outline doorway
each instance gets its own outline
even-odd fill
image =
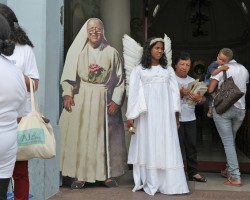
[[[182,0],[142,0],[140,1],[131,1],[131,35],[137,42],[142,43],[145,41],[145,36],[149,38],[150,36],[162,37],[166,34],[170,37],[172,44],[173,58],[178,50],[185,50],[190,52],[192,56],[192,68],[190,72],[193,77],[203,80],[207,67],[216,57],[220,48],[228,47],[234,50],[236,60],[245,66],[250,66],[250,53],[249,49],[250,41],[250,20],[249,13],[245,13],[242,3],[250,10],[250,2],[229,0],[214,1],[208,0],[191,0],[183,2]],[[198,152],[199,168],[203,171],[218,171],[224,168],[226,163],[224,149],[212,118],[207,117],[208,106],[196,106],[197,123],[198,137],[197,136],[198,146]],[[250,107],[249,103],[247,103],[247,110],[245,119],[238,133],[236,141],[237,147],[237,152],[241,170],[243,172],[250,172]],[[248,91],[246,95],[246,102],[250,101],[250,88],[248,84]],[[227,27],[233,27],[239,27],[236,29],[227,31]],[[233,18],[228,15],[234,13]],[[227,32],[231,34],[220,34]],[[223,9],[223,14],[219,11]]]
[[[178,50],[186,50],[190,51],[194,61],[198,61],[202,60],[202,64],[198,62],[197,66],[202,67],[197,71],[191,71],[202,77],[204,73],[203,67],[207,68],[208,63],[214,60],[220,48],[229,47],[235,50],[237,57],[237,61],[241,63],[245,66],[250,66],[250,16],[243,13],[241,5],[238,1],[230,0],[211,1],[207,0],[203,0],[204,4],[201,5],[201,1],[197,0],[192,0],[183,2],[183,0],[142,0],[138,1],[130,0],[130,17],[131,37],[141,44],[145,42],[146,37],[154,36],[158,36],[162,37],[165,32],[170,37],[172,44],[173,57]],[[225,159],[224,150],[212,119],[207,118],[207,105],[197,109],[198,143],[198,158],[201,170],[206,171],[218,171],[224,168],[225,164]],[[71,0],[65,2],[64,47],[65,57],[68,49],[78,32],[87,19],[91,17],[96,17],[101,18],[100,13],[100,4],[98,0],[94,1]],[[239,161],[242,172],[250,172],[250,104],[249,85],[248,93],[246,94],[247,110],[246,116],[237,136],[237,144]],[[195,18],[197,12],[206,14],[199,24]],[[225,27],[230,27],[235,23],[235,32],[226,29]],[[245,2],[246,6],[250,11],[250,2]],[[221,16],[220,10],[224,10],[224,14],[231,16]],[[231,34],[222,34],[226,31]],[[234,13],[233,20],[231,13]]]

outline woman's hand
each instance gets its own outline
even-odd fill
[[[198,93],[194,94],[196,93],[189,93],[188,98],[194,101],[199,101],[201,99],[201,95]]]
[[[184,96],[188,96],[190,92],[189,91],[187,88],[181,87],[180,91],[181,97],[182,99]]]
[[[134,120],[127,120],[127,124],[128,128],[133,127],[135,128],[134,124]]]
[[[73,98],[71,96],[67,95],[65,96],[64,97],[64,107],[66,111],[71,112],[72,111],[71,106],[74,106],[75,105],[74,102]]]
[[[199,103],[203,103],[206,102],[206,98],[204,96],[200,95],[200,92],[199,92],[195,94],[194,93],[190,93],[189,95],[189,99],[190,99],[195,102],[201,104]]]
[[[113,101],[111,99],[111,102],[107,105],[108,107],[108,113],[110,114],[114,114],[117,110],[119,106]]]

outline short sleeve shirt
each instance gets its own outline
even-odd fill
[[[12,55],[10,56],[6,56],[6,58],[10,60],[13,64],[20,68],[24,75],[34,79],[39,79],[39,75],[38,71],[35,56],[32,47],[31,47],[28,45],[24,45],[16,44],[15,49]],[[27,102],[25,108],[25,114],[27,115],[31,110],[31,102],[30,93],[27,93]]]
[[[185,97],[184,96],[181,100],[181,112],[179,117],[180,122],[186,122],[196,120],[195,111],[195,106],[189,106],[187,102],[187,98]],[[191,78],[193,77],[188,76],[185,78],[181,78],[177,76],[176,77],[179,87],[180,88],[182,87],[187,88],[189,83],[195,80],[195,79]]]

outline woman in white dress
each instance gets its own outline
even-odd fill
[[[128,120],[128,127],[135,127],[135,133],[131,138],[128,159],[128,163],[133,165],[133,174],[135,186],[133,192],[142,189],[149,195],[153,195],[157,192],[165,194],[181,194],[189,192],[186,180],[181,152],[178,138],[177,127],[179,123],[178,118],[178,114],[180,111],[180,95],[178,85],[175,77],[175,73],[172,67],[167,65],[167,61],[164,51],[164,40],[161,38],[151,38],[146,43],[144,47],[140,66],[135,67],[131,73],[129,87],[128,106],[126,116]]]
[[[21,70],[16,68],[12,63],[3,56],[4,55],[8,56],[12,54],[14,49],[14,43],[9,40],[10,34],[10,28],[5,18],[0,14],[0,54],[0,200],[7,200],[7,191],[9,182],[12,175],[16,157],[17,142],[16,141],[17,137],[16,133],[17,129],[17,117],[23,116],[24,111],[23,108],[26,102],[26,88],[24,78]]]

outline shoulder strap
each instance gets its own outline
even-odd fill
[[[33,80],[29,77],[30,85],[30,89],[31,103],[32,112],[37,111],[39,112],[37,100],[35,94],[34,87],[35,89],[35,84]]]
[[[225,70],[223,70],[223,79],[226,80],[227,78],[227,74]]]

